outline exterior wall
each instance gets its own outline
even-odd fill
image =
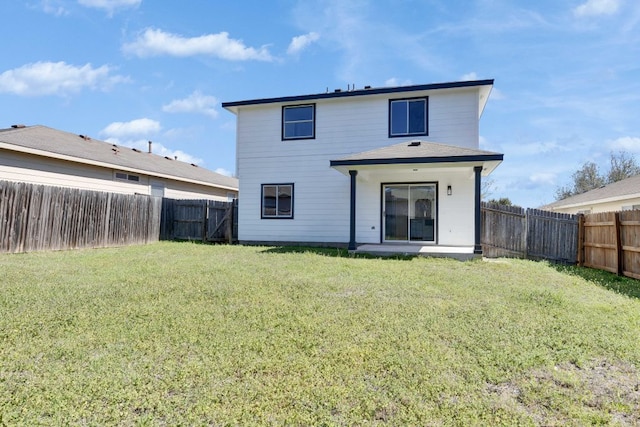
[[[29,155],[24,153],[2,150],[0,154],[0,180],[23,182],[42,185],[66,187],[97,191],[128,194],[151,194],[151,184],[164,186],[164,196],[174,198],[197,198],[227,201],[227,191],[215,188],[164,179],[154,179],[144,175],[137,175],[141,178],[139,182],[125,181],[113,179],[116,170],[55,159]]]
[[[394,138],[388,138],[389,99],[402,99],[403,93],[347,98],[316,100],[316,139],[281,141],[281,111],[283,104],[252,105],[239,108],[237,119],[237,170],[240,181],[239,218],[239,241],[345,243],[349,240],[349,221],[350,178],[329,167],[330,161],[360,152],[417,139],[477,149],[479,140],[478,95],[477,88],[411,92],[407,97],[429,96],[429,136]],[[472,173],[467,171],[458,177],[448,176],[460,189],[459,195],[441,203],[441,207],[447,210],[447,215],[441,214],[442,244],[473,244],[473,229],[469,234],[467,227],[473,227],[473,180],[468,181]],[[371,181],[358,177],[357,238],[359,243],[380,243],[380,182],[417,181],[412,177],[394,173]],[[261,184],[275,184],[294,183],[294,219],[261,219]],[[441,181],[443,175],[426,174],[419,181]]]
[[[611,212],[616,211],[620,211],[634,205],[640,205],[640,194],[636,197],[631,197],[624,199],[614,201],[602,202],[593,202],[588,204],[577,206],[553,208],[554,211],[558,212],[574,214],[585,211],[589,211],[589,213]]]

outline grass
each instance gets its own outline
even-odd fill
[[[423,258],[381,259],[347,256],[341,251],[205,245],[165,242],[148,246],[66,252],[0,255],[0,425],[577,425],[635,425],[640,423],[640,300],[602,287],[603,275],[594,281],[544,263],[514,260],[464,262]],[[639,281],[625,285],[637,290]]]

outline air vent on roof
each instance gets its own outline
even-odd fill
[[[371,89],[371,86],[369,85],[365,85],[367,86],[364,86],[365,91],[366,90]]]
[[[411,147],[419,146],[421,145],[421,141],[412,141],[407,145]]]
[[[77,135],[81,138],[85,140],[89,140],[92,139],[88,136],[87,136],[80,134],[81,135]]]
[[[142,151],[136,148],[132,148],[132,150],[139,153],[140,152]]]
[[[192,163],[191,162],[191,166],[196,167],[198,167],[196,164]]]
[[[11,126],[12,128],[17,129],[25,128],[26,126],[23,124],[15,124]]]
[[[166,156],[165,155],[165,159],[172,160],[170,157]]]
[[[334,91],[335,93],[339,93],[342,92],[342,89],[335,89]]]

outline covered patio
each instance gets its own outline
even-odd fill
[[[340,159],[330,161],[330,166],[350,178],[350,236],[348,248],[352,252],[385,255],[405,254],[410,255],[451,257],[465,259],[481,257],[480,222],[481,176],[490,174],[503,160],[503,154],[425,141],[414,140],[356,154]],[[359,221],[371,221],[373,209],[379,211],[380,235],[376,238],[369,233],[364,240],[359,240],[357,234],[364,237]],[[399,217],[394,217],[392,197],[405,203]],[[412,205],[426,201],[426,214],[419,215]],[[393,234],[398,220],[408,222],[402,229],[403,234]],[[366,184],[367,200],[359,199],[359,187]],[[452,196],[452,179],[458,184],[458,191]],[[373,190],[378,192],[376,203],[372,196]],[[357,210],[365,208],[365,216]],[[421,194],[414,198],[411,193]]]

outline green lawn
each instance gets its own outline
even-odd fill
[[[640,425],[640,300],[633,296],[640,282],[600,275],[597,280],[581,277],[578,270],[519,260],[461,262],[442,259],[379,259],[347,256],[335,250],[288,250],[260,247],[220,246],[165,242],[153,245],[111,249],[8,255],[0,255],[0,425],[466,425]],[[606,288],[607,277],[623,283],[628,296]]]

